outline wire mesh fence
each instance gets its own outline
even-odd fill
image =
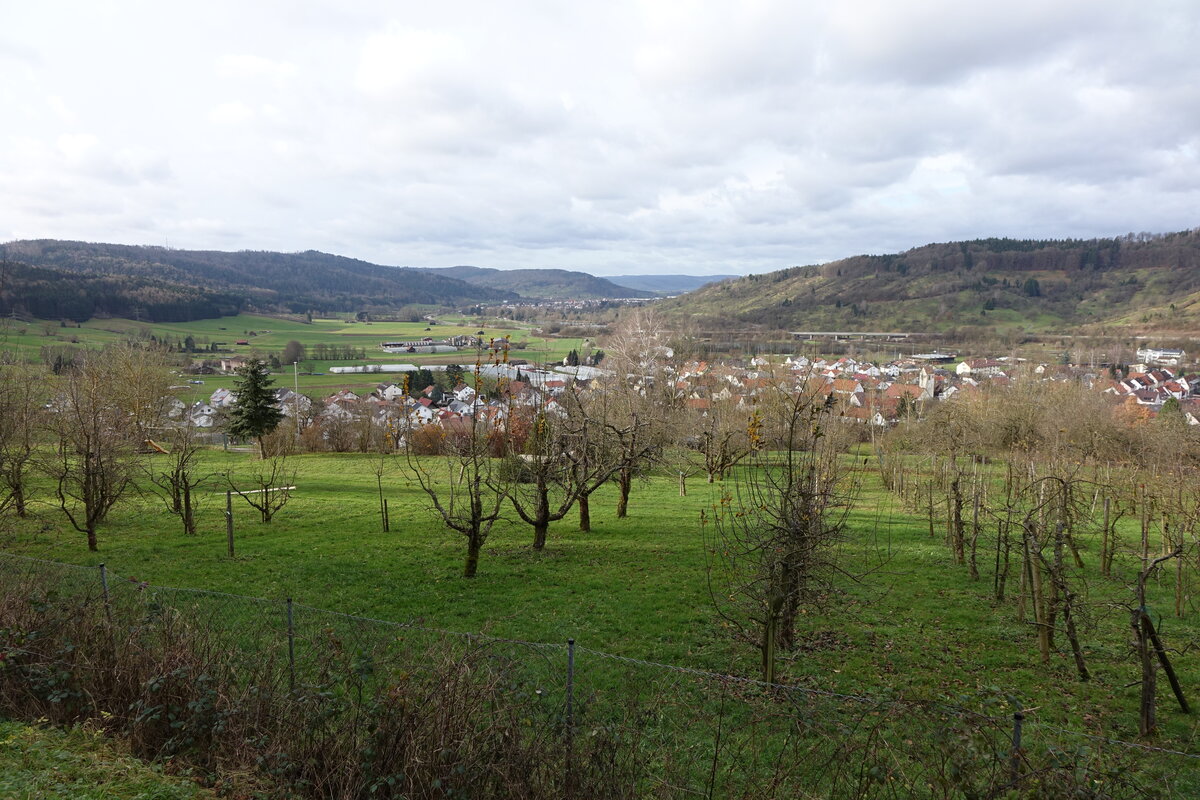
[[[309,797],[728,797],[1195,797],[1200,781],[1198,754],[1038,724],[1002,693],[976,698],[972,707],[894,697],[848,695],[627,658],[577,645],[527,642],[371,619],[301,605],[214,592],[156,586],[98,569],[0,554],[0,714],[68,723],[88,720],[123,733],[141,755],[180,758],[210,775],[246,774],[283,795]]]

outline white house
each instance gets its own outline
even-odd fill
[[[1157,348],[1140,348],[1136,354],[1138,359],[1149,364],[1156,364],[1170,366],[1176,366],[1182,363],[1186,358],[1186,352],[1181,349]]]
[[[237,395],[230,390],[222,387],[214,391],[210,397],[209,403],[212,407],[220,409],[229,407],[236,401]]]

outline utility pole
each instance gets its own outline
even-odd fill
[[[293,406],[293,412],[295,428],[295,437],[298,444],[300,437],[300,422],[298,410],[298,361],[293,361],[294,383]]]

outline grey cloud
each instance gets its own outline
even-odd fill
[[[19,130],[0,131],[0,219],[22,235],[161,241],[184,247],[317,248],[394,264],[573,267],[610,273],[651,267],[693,272],[761,271],[866,252],[886,252],[936,240],[996,235],[1076,236],[1193,226],[1199,184],[1200,64],[1192,54],[1200,11],[1184,1],[1131,6],[1118,0],[968,4],[939,0],[866,0],[855,4],[705,3],[702,13],[669,4],[628,2],[565,9],[469,2],[463,7],[414,6],[399,20],[391,3],[373,2],[346,8],[323,2],[238,7],[221,1],[185,21],[163,6],[150,22],[118,9],[104,23],[120,56],[107,59],[97,40],[58,37],[52,15],[31,5],[21,16],[21,79],[0,87],[0,97],[19,114]],[[86,132],[96,145],[73,163],[53,154],[53,142]],[[139,51],[133,45],[169,25],[194,27],[196,35]],[[61,97],[73,121],[51,109],[48,96]]]
[[[836,5],[823,42],[823,56],[831,76],[841,80],[939,85],[958,82],[980,71],[1039,63],[1058,56],[1078,39],[1099,35],[1115,26],[1123,26],[1135,12],[1125,3],[1070,0],[1048,3],[1037,0],[1011,0],[1005,3],[953,3],[924,0],[902,3],[878,1]]]

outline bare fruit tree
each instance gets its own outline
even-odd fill
[[[592,404],[589,416],[602,422],[608,444],[616,461],[614,477],[618,487],[617,518],[627,517],[630,496],[634,480],[662,462],[672,433],[671,423],[678,406],[671,362],[675,352],[667,345],[668,333],[650,308],[634,308],[627,311],[608,340],[609,351],[605,361],[606,371],[595,380],[594,390],[601,398]]]
[[[18,516],[26,517],[29,486],[29,474],[37,442],[36,435],[44,416],[46,374],[43,370],[26,364],[0,364],[0,511],[12,507]]]
[[[710,399],[701,407],[693,409],[690,423],[687,427],[689,434],[686,444],[702,457],[701,465],[709,484],[719,480],[723,481],[728,473],[754,451],[757,445],[747,433],[755,423],[753,411],[739,407],[731,400]]]
[[[495,522],[499,519],[508,496],[508,487],[498,455],[510,449],[521,437],[507,406],[487,407],[472,403],[472,413],[463,417],[448,430],[431,423],[423,425],[406,418],[401,424],[406,464],[444,525],[466,539],[467,551],[463,574],[464,578],[474,578],[477,574],[480,555]],[[439,455],[418,455],[418,441],[437,441]],[[476,390],[482,389],[481,365],[477,365],[473,376]]]
[[[585,419],[575,419],[562,407],[554,403],[521,409],[521,413],[529,416],[530,433],[523,448],[508,451],[504,463],[509,501],[519,517],[534,529],[533,549],[544,550],[550,523],[563,519],[578,500],[582,487],[593,482],[592,477],[601,469],[611,475],[611,467],[596,463],[588,464],[587,423]]]
[[[276,513],[284,507],[290,499],[290,493],[294,488],[295,470],[289,472],[286,456],[276,456],[260,462],[248,478],[242,479],[226,474],[225,478],[231,492],[240,496],[252,507],[259,511],[263,523],[270,523]],[[245,488],[247,483],[256,487],[252,489]]]
[[[719,613],[761,652],[763,680],[774,683],[777,650],[792,650],[797,645],[797,622],[807,604],[814,602],[834,575],[833,547],[840,537],[857,488],[843,454],[849,441],[846,424],[824,413],[823,397],[804,388],[777,384],[761,404],[762,424],[750,426],[745,433],[755,455],[738,474],[732,489],[724,492],[715,508],[707,544],[710,586]]]
[[[120,404],[120,380],[129,377],[114,371],[115,360],[110,360],[106,352],[84,352],[73,365],[52,381],[48,426],[59,443],[40,460],[41,469],[50,477],[60,506],[74,528],[87,535],[88,550],[97,551],[97,528],[130,486],[139,466],[139,423],[147,420],[132,413]]]
[[[163,458],[156,457],[145,466],[146,475],[165,504],[169,512],[179,517],[186,535],[194,535],[196,531],[196,512],[202,495],[195,490],[214,475],[200,470],[200,456],[201,448],[194,425],[185,417],[183,424],[170,430],[167,442],[169,449]]]

